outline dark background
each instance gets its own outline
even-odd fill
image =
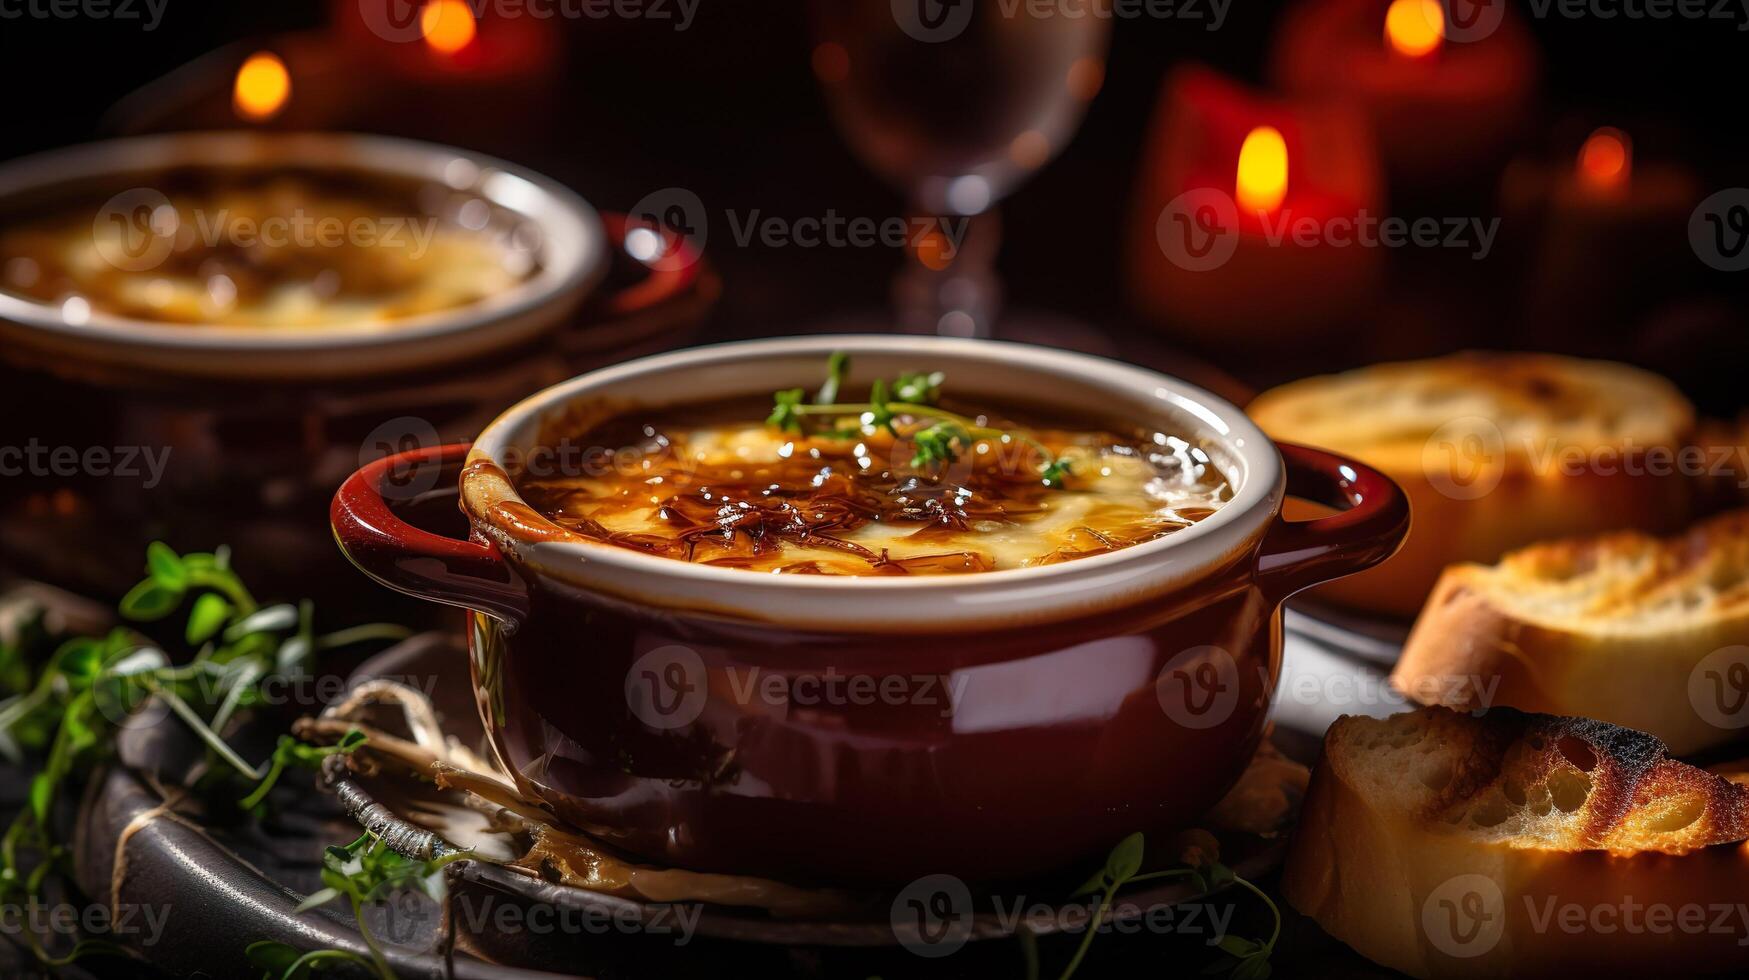
[[[565,38],[563,79],[545,124],[527,127],[512,139],[478,146],[554,175],[604,209],[625,209],[653,190],[678,185],[697,191],[714,215],[731,208],[792,217],[825,213],[883,216],[902,213],[900,197],[851,155],[837,136],[809,67],[810,33],[802,0],[704,0],[688,32],[649,20],[556,20]],[[1163,76],[1174,66],[1195,60],[1259,84],[1282,5],[1235,0],[1220,31],[1208,32],[1199,22],[1139,20],[1116,22],[1105,85],[1070,147],[1002,203],[1005,233],[999,264],[1011,308],[1066,314],[1121,333],[1131,321],[1122,289],[1121,246],[1141,148]],[[1531,139],[1615,123],[1635,136],[1636,161],[1677,158],[1695,170],[1704,192],[1749,183],[1741,96],[1749,36],[1730,20],[1565,19],[1526,17],[1545,58],[1539,126]],[[278,32],[322,27],[331,11],[313,0],[253,3],[169,0],[161,26],[148,34],[136,22],[34,19],[0,21],[0,80],[10,94],[0,158],[103,136],[105,113],[124,95],[222,44],[263,44]],[[1733,377],[1749,360],[1742,317],[1745,277],[1713,272],[1698,264],[1626,313],[1628,327],[1594,331],[1579,323],[1562,340],[1536,343],[1639,362],[1675,376],[1705,409],[1731,415],[1743,403]],[[887,249],[730,248],[730,235],[719,232],[709,256],[724,272],[725,293],[709,334],[725,337],[805,332],[835,313],[883,308],[900,255]],[[1255,383],[1379,357],[1407,356],[1473,346],[1524,346],[1526,331],[1515,319],[1512,257],[1499,253],[1480,269],[1456,269],[1450,278],[1467,284],[1412,311],[1355,324],[1351,339],[1272,364],[1267,351],[1210,355],[1221,367]],[[410,106],[406,119],[382,126],[416,136],[447,136],[441,109]],[[1465,202],[1467,209],[1415,213],[1487,214],[1494,201]],[[1477,281],[1490,302],[1473,306]]]
[[[834,129],[809,64],[810,36],[804,0],[704,0],[690,30],[678,33],[665,21],[559,20],[564,39],[563,77],[535,122],[506,137],[458,138],[469,123],[441,104],[412,103],[377,129],[458,143],[515,160],[566,182],[603,210],[625,209],[657,189],[680,185],[694,190],[714,213],[757,209],[781,217],[901,214],[904,202],[849,152]],[[1001,203],[1006,232],[998,265],[1012,309],[1053,314],[1086,325],[1106,351],[1174,373],[1195,374],[1174,351],[1179,341],[1153,331],[1126,302],[1121,261],[1139,162],[1162,79],[1175,66],[1197,61],[1259,85],[1282,4],[1234,0],[1222,30],[1208,33],[1198,22],[1135,20],[1115,24],[1105,84],[1070,147]],[[1503,250],[1482,264],[1451,256],[1392,256],[1394,274],[1411,283],[1332,341],[1290,352],[1267,345],[1196,353],[1249,386],[1390,357],[1440,353],[1466,347],[1552,347],[1640,363],[1673,377],[1707,413],[1731,417],[1748,405],[1749,273],[1715,273],[1686,253],[1676,276],[1639,276],[1615,323],[1576,323],[1542,333],[1520,315],[1524,270]],[[1547,150],[1538,140],[1611,123],[1635,135],[1637,160],[1677,159],[1695,171],[1703,193],[1749,183],[1743,95],[1749,36],[1733,21],[1528,18],[1544,58],[1538,125],[1524,152]],[[268,47],[277,34],[322,28],[331,14],[326,0],[168,0],[163,24],[148,34],[133,20],[0,19],[0,90],[7,94],[0,160],[114,134],[116,102],[172,71],[223,46]],[[708,258],[722,275],[723,297],[700,334],[705,339],[807,332],[846,312],[883,310],[901,254],[885,249],[735,247],[725,228],[713,236]],[[30,437],[95,445],[98,437],[52,438],[42,429],[77,414],[76,401],[96,396],[57,386],[47,410],[34,395],[13,406],[0,391],[0,444],[20,444]],[[1414,202],[1420,213],[1490,215],[1493,200]],[[386,595],[341,568],[331,579],[381,614]],[[315,534],[329,487],[323,487],[302,533],[338,565],[325,534]],[[1685,242],[1648,243],[1649,253],[1686,252]],[[133,561],[140,550],[130,540],[119,549]],[[1,12],[24,0],[0,0]]]

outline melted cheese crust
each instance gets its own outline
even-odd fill
[[[1027,433],[1070,462],[1070,475],[1062,488],[1044,488],[1032,450],[1018,439],[982,440],[934,479],[921,478],[909,468],[911,442],[869,427],[856,440],[798,436],[760,425],[736,424],[671,430],[653,438],[656,451],[616,459],[609,474],[518,481],[522,495],[560,525],[618,543],[694,560],[764,571],[859,575],[973,572],[1047,564],[1111,551],[1187,527],[1213,513],[1231,495],[1227,484],[1202,448],[1162,433],[1134,446],[1105,433],[1035,430]],[[796,490],[846,476],[875,503],[869,519],[791,534],[748,548],[734,534],[766,535],[769,522],[747,533],[738,516]],[[716,526],[700,529],[677,518],[676,490],[713,509]],[[786,520],[831,522],[834,515],[803,500]],[[670,547],[683,537],[692,540],[689,548]]]
[[[302,180],[287,177],[262,186],[176,194],[150,214],[104,216],[94,206],[0,232],[0,289],[50,304],[82,297],[94,311],[157,322],[287,329],[335,326],[371,327],[468,304],[509,289],[532,274],[537,264],[532,250],[512,247],[501,228],[470,229],[392,199],[326,192]],[[491,213],[484,201],[474,199],[470,217]]]

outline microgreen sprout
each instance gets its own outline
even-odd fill
[[[828,378],[819,390],[815,397],[814,403],[818,405],[830,405],[834,403],[848,373],[849,363],[848,355],[841,351],[830,354],[828,361]]]
[[[286,768],[293,766],[313,769],[319,767],[323,759],[336,755],[349,754],[366,743],[367,737],[358,729],[349,729],[336,744],[320,746],[308,744],[288,735],[280,736],[266,773],[252,792],[238,803],[243,809],[252,811],[263,802]]]
[[[0,752],[16,763],[28,756],[42,759],[29,781],[27,803],[0,838],[0,903],[40,901],[49,875],[66,873],[71,849],[55,837],[53,815],[69,781],[111,754],[116,731],[139,707],[156,698],[207,747],[210,767],[197,786],[232,786],[238,777],[254,788],[242,799],[242,810],[259,812],[271,787],[289,765],[311,765],[327,754],[353,751],[363,738],[350,736],[332,749],[282,743],[263,767],[252,764],[227,742],[224,734],[238,712],[266,702],[268,681],[304,675],[317,652],[361,641],[404,638],[406,629],[380,624],[323,635],[315,633],[310,604],[261,606],[231,567],[228,549],[182,555],[156,541],[146,550],[146,578],[125,594],[118,606],[123,618],[139,624],[165,620],[186,603],[190,612],[178,633],[190,648],[175,660],[152,639],[130,627],[117,627],[103,635],[68,638],[43,659],[34,679],[15,665],[27,658],[18,650],[0,653],[0,677],[17,693],[0,702]],[[44,964],[65,961],[50,955],[33,931],[21,931],[32,951]],[[100,948],[82,942],[70,955],[80,956]]]
[[[828,357],[828,376],[811,403],[807,401],[805,388],[777,390],[765,424],[786,432],[831,437],[852,437],[884,428],[900,438],[899,419],[910,418],[920,422],[908,435],[915,449],[909,466],[921,471],[938,473],[982,440],[1017,439],[1032,447],[1042,459],[1040,482],[1057,489],[1063,486],[1071,472],[1070,461],[1052,454],[1042,443],[1022,433],[995,428],[942,408],[938,403],[945,376],[943,372],[903,372],[891,380],[875,378],[866,403],[840,403],[838,399],[849,371],[849,356],[840,350]]]
[[[339,949],[323,949],[306,952],[278,941],[257,941],[245,949],[251,964],[262,970],[263,980],[297,980],[316,968],[345,963],[364,968],[382,980],[395,980],[396,974],[365,919],[365,909],[400,892],[415,891],[443,903],[447,894],[446,866],[471,854],[467,851],[453,851],[428,860],[416,860],[397,853],[368,831],[350,844],[325,848],[321,876],[322,888],[306,897],[296,910],[301,913],[343,898],[349,905],[370,957]]]
[[[909,465],[916,469],[926,469],[936,465],[944,466],[956,460],[961,452],[971,446],[975,440],[965,426],[954,420],[943,420],[913,434],[912,438],[915,451]]]
[[[1196,866],[1140,873],[1145,850],[1143,834],[1133,833],[1122,840],[1109,854],[1104,865],[1072,894],[1077,897],[1099,893],[1101,897],[1092,919],[1073,957],[1057,980],[1069,980],[1080,966],[1117,892],[1125,886],[1143,881],[1187,877],[1204,896],[1234,883],[1248,890],[1266,903],[1274,918],[1274,928],[1269,940],[1261,942],[1230,935],[1222,937],[1218,947],[1235,959],[1231,966],[1218,966],[1209,972],[1227,971],[1231,980],[1266,980],[1271,974],[1270,957],[1281,935],[1282,921],[1279,909],[1268,895],[1218,861],[1207,861]]]

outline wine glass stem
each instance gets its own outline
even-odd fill
[[[1001,305],[1002,289],[993,264],[1000,237],[1000,215],[993,210],[973,216],[931,216],[912,218],[904,267],[894,279],[893,299],[899,327],[903,332],[968,337],[990,337]]]

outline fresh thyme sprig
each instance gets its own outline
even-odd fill
[[[345,950],[325,949],[303,952],[288,944],[266,940],[252,943],[245,949],[251,964],[263,970],[263,980],[297,980],[317,968],[346,962],[366,969],[382,980],[395,980],[395,972],[365,919],[365,909],[401,891],[414,890],[442,903],[447,895],[446,866],[471,854],[467,851],[453,852],[425,861],[407,858],[390,849],[379,837],[367,831],[351,844],[326,848],[320,877],[324,887],[305,898],[295,911],[302,913],[344,897],[350,906],[361,936],[370,954],[368,958]]]
[[[39,901],[49,876],[64,872],[69,848],[55,838],[51,817],[69,779],[111,754],[116,730],[140,707],[155,697],[205,744],[216,767],[200,783],[234,792],[235,775],[254,788],[239,802],[242,810],[260,813],[268,791],[288,765],[309,765],[328,753],[353,751],[363,739],[349,736],[332,749],[281,743],[265,767],[251,765],[222,735],[238,712],[266,701],[268,681],[304,675],[320,651],[366,640],[398,639],[408,635],[402,627],[380,624],[323,635],[315,634],[311,604],[261,606],[231,568],[227,549],[183,555],[156,541],[146,550],[147,577],[127,593],[118,606],[123,618],[137,622],[163,621],[186,602],[190,610],[181,632],[191,651],[174,660],[150,638],[131,628],[118,627],[99,637],[83,636],[68,639],[45,658],[38,676],[20,685],[17,668],[6,669],[8,683],[20,692],[0,702],[0,752],[15,762],[41,752],[42,762],[29,781],[27,804],[0,838],[0,902]],[[24,929],[24,940],[43,963],[56,963],[36,935]],[[0,661],[23,660],[16,649]],[[97,949],[81,943],[71,955]]]
[[[291,766],[314,769],[319,767],[323,759],[336,755],[350,754],[366,743],[368,737],[357,729],[349,729],[336,744],[328,745],[311,745],[289,735],[280,735],[266,773],[251,793],[240,801],[239,805],[245,810],[252,811],[264,801],[285,770]]]
[[[909,436],[915,449],[910,464],[914,469],[938,472],[982,440],[1017,439],[1032,447],[1043,460],[1039,477],[1046,486],[1062,487],[1071,471],[1069,461],[1055,455],[1031,436],[979,424],[977,420],[943,409],[938,403],[945,373],[906,372],[891,381],[875,379],[866,402],[841,404],[838,399],[849,371],[849,356],[843,352],[834,352],[828,359],[827,378],[810,404],[802,387],[774,392],[774,405],[766,424],[785,431],[833,437],[853,437],[884,427],[896,437]],[[902,416],[932,420],[908,433],[900,432],[896,421]],[[828,425],[808,428],[809,419],[826,421]],[[851,426],[840,425],[842,420],[854,420]]]
[[[1081,964],[1118,890],[1128,885],[1144,881],[1178,877],[1190,878],[1204,895],[1234,883],[1250,891],[1267,905],[1275,919],[1270,939],[1261,942],[1230,935],[1222,937],[1218,946],[1236,960],[1226,969],[1231,980],[1266,980],[1271,974],[1270,958],[1281,934],[1282,920],[1279,909],[1268,895],[1218,861],[1209,861],[1198,866],[1139,873],[1145,850],[1143,834],[1135,833],[1125,838],[1110,852],[1103,867],[1072,894],[1077,897],[1101,892],[1097,909],[1073,957],[1057,980],[1070,980]],[[1208,972],[1218,972],[1223,968],[1219,964]]]

